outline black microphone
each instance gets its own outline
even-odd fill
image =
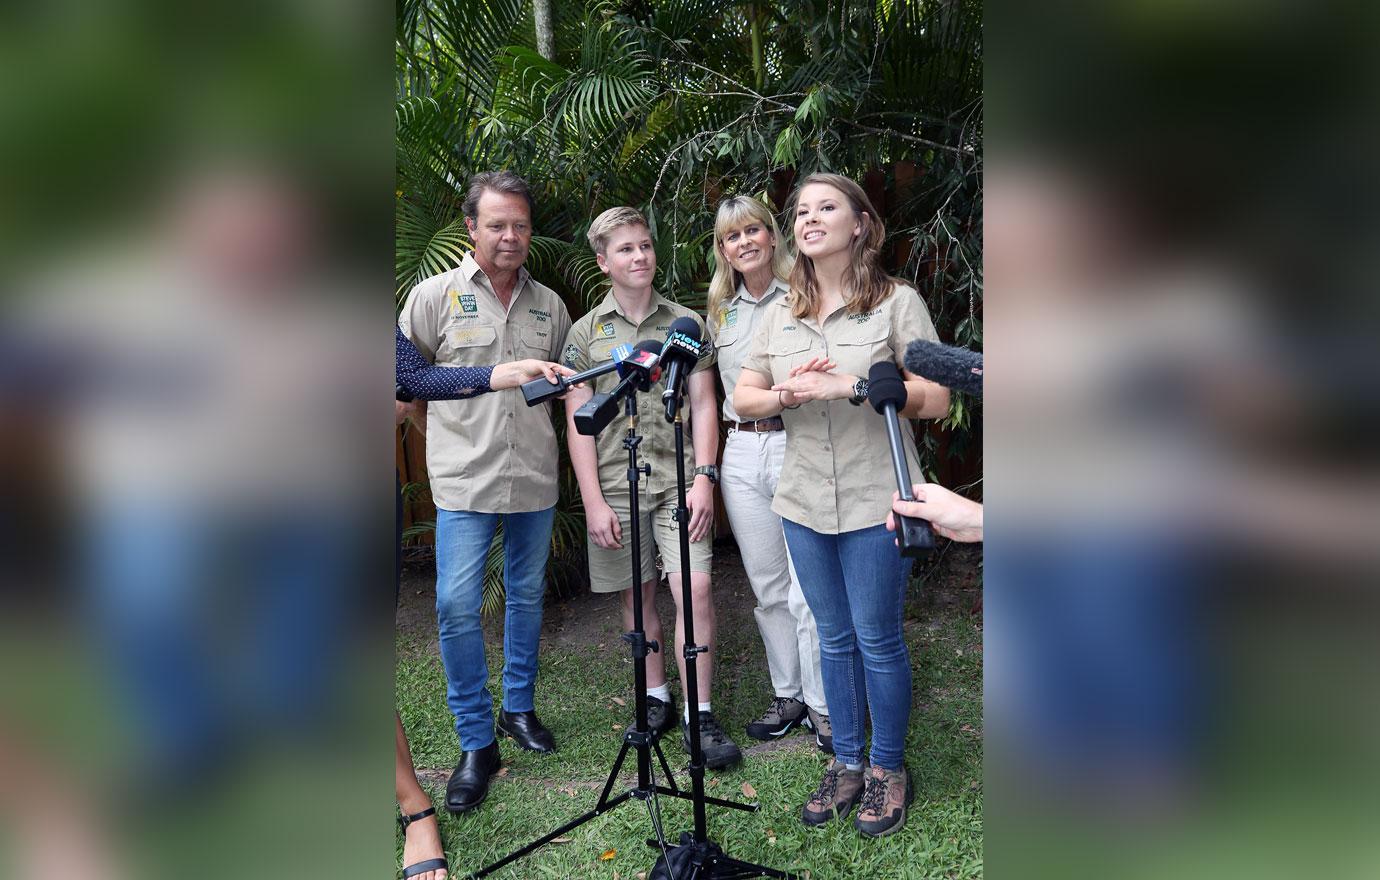
[[[655,340],[643,340],[636,344],[629,353],[618,358],[617,368],[622,380],[610,392],[596,394],[577,409],[572,417],[578,434],[591,436],[598,435],[619,413],[619,402],[623,396],[638,390],[647,391],[660,376],[659,354],[663,344]]]
[[[916,375],[948,388],[978,396],[983,395],[983,353],[926,340],[915,340],[908,345],[904,359],[906,369]]]
[[[632,349],[632,353],[621,360],[617,367],[620,377],[625,379],[634,372],[638,375],[637,391],[649,391],[652,384],[658,381],[661,374],[660,357],[663,346],[662,342],[652,339],[646,339],[638,342]]]
[[[598,377],[618,369],[620,362],[631,354],[632,348],[624,344],[613,349],[612,360],[568,377],[558,376],[558,381],[553,384],[543,376],[523,384],[521,388],[526,403],[530,407],[566,392],[572,386]]]
[[[703,343],[698,322],[687,316],[675,319],[670,328],[667,339],[661,351],[661,360],[669,365],[665,391],[662,398],[666,408],[666,420],[673,423],[680,401],[682,380],[697,363],[701,355]]]
[[[900,429],[898,411],[904,407],[907,399],[907,391],[899,370],[890,360],[873,364],[869,372],[868,398],[871,405],[885,420],[894,472],[901,500],[915,501]],[[929,522],[912,517],[898,515],[897,535],[902,556],[916,558],[924,556],[933,551],[935,543]]]

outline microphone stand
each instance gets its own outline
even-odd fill
[[[627,732],[594,808],[471,875],[475,878],[486,877],[599,816],[609,812],[631,799],[642,801],[646,806],[655,837],[647,842],[661,850],[663,861],[680,847],[668,845],[662,824],[657,794],[694,801],[698,841],[704,841],[704,803],[751,811],[758,807],[703,796],[703,760],[698,741],[698,712],[692,713],[692,773],[695,791],[693,795],[678,788],[660,744],[660,736],[648,730],[645,658],[659,647],[645,636],[641,581],[639,484],[642,475],[651,473],[650,463],[638,464],[638,449],[643,438],[637,432],[636,382],[625,379],[613,392],[623,396],[628,430],[622,444],[627,451],[631,522],[629,532],[632,550],[633,628],[621,637],[627,642],[633,662],[634,724]],[[612,791],[630,750],[637,751],[637,785],[611,797]],[[687,880],[688,876],[737,877],[761,876],[786,877],[790,876],[749,865],[755,871],[748,874],[669,874],[669,880]],[[697,702],[693,656],[688,654],[687,699]],[[678,458],[679,502],[677,517],[685,510],[683,461]],[[682,555],[688,560],[688,534],[683,520],[681,524]],[[654,751],[667,785],[658,784],[652,759]],[[687,653],[692,645],[689,621],[690,605],[685,606],[687,626]],[[684,594],[689,598],[689,575],[687,567],[683,579]],[[682,437],[677,419],[677,455],[681,455]]]
[[[704,758],[699,735],[697,657],[709,648],[695,643],[693,625],[693,604],[690,565],[689,513],[686,498],[683,421],[680,408],[681,398],[678,388],[671,388],[675,393],[669,402],[674,408],[674,430],[677,477],[677,505],[673,517],[678,525],[681,565],[682,614],[685,628],[685,700],[689,721],[691,794],[694,828],[692,833],[682,833],[680,843],[663,852],[648,876],[649,880],[699,880],[759,877],[769,877],[796,880],[796,876],[779,870],[731,858],[707,836],[706,803],[753,813],[760,808],[755,804],[745,804],[706,796],[704,792]]]

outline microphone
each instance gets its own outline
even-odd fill
[[[885,420],[892,462],[901,500],[915,501],[897,414],[907,401],[907,391],[899,370],[893,362],[884,361],[873,364],[869,371],[868,399],[871,405]],[[933,552],[935,544],[930,524],[914,517],[898,515],[897,535],[902,557],[918,558]]]
[[[620,398],[637,390],[647,391],[660,376],[659,353],[663,345],[655,340],[643,340],[636,344],[628,354],[618,358],[617,369],[621,377],[620,383],[609,392],[596,394],[576,410],[573,419],[578,434],[596,436],[618,415]]]
[[[905,367],[914,374],[948,388],[978,396],[983,395],[983,353],[926,340],[915,340],[908,345],[904,359]]]
[[[641,340],[633,347],[631,354],[623,358],[618,364],[617,369],[621,378],[626,379],[634,373],[638,376],[637,391],[648,391],[653,383],[657,382],[661,374],[660,355],[663,345],[655,339]]]
[[[699,324],[692,318],[684,316],[675,320],[670,327],[667,339],[661,351],[661,360],[669,364],[665,391],[662,398],[666,408],[666,420],[673,423],[680,401],[682,380],[700,359],[703,344]]]
[[[530,407],[566,392],[572,386],[598,377],[618,369],[622,360],[631,355],[633,349],[625,344],[612,349],[612,360],[568,377],[560,376],[554,385],[543,376],[523,384],[521,388],[526,403]]]

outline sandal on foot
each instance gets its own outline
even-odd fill
[[[438,870],[446,870],[449,875],[448,863],[444,855],[439,858],[434,858],[415,863],[409,866],[404,866],[402,876],[403,880],[422,874]],[[434,806],[414,814],[408,815],[400,815],[397,820],[405,836],[407,829],[411,824],[436,814],[436,810]]]

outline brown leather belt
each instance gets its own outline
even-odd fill
[[[784,422],[780,416],[744,422],[730,422],[731,426],[737,430],[758,433],[764,433],[784,430]]]

